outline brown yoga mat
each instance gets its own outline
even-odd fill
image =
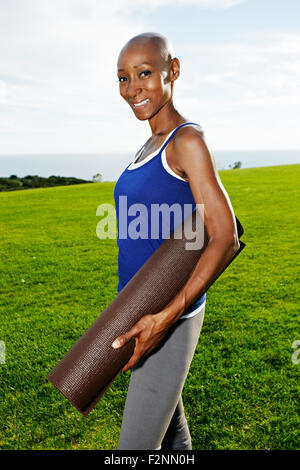
[[[196,209],[181,225],[176,228],[169,238],[164,240],[159,247],[119,293],[115,298],[67,353],[50,373],[47,378],[70,402],[77,409],[86,417],[91,411],[118,375],[133,353],[135,344],[134,338],[118,350],[111,347],[113,340],[126,332],[144,315],[157,313],[165,307],[185,284],[198,261],[208,242],[207,232],[201,223],[201,229],[204,234],[202,248],[194,249],[186,249],[186,242],[192,243],[192,236],[198,228],[199,214]],[[243,228],[238,219],[236,218],[239,239],[243,232]],[[240,240],[240,248],[222,272],[241,251],[246,246]],[[182,232],[181,238],[176,238]],[[219,277],[220,273],[210,285]]]

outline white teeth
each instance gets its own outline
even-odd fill
[[[143,105],[150,101],[151,100],[147,99],[139,103],[134,104],[134,107],[138,107]]]

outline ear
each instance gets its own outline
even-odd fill
[[[179,77],[180,73],[180,62],[178,58],[176,56],[174,59],[173,57],[170,67],[170,79],[172,82],[174,81]]]

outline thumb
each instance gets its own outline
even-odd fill
[[[113,342],[112,345],[112,346],[115,350],[116,349],[120,347],[124,344],[125,344],[126,340],[125,340],[124,336],[116,338]]]
[[[137,336],[140,332],[140,328],[139,328],[136,326],[133,327],[133,328],[121,336],[117,338],[113,341],[112,346],[115,350],[116,349],[122,346],[126,343],[133,337]]]

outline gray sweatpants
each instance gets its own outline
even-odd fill
[[[199,338],[204,317],[204,309],[191,318],[179,320],[173,325],[164,338],[158,348],[149,355],[142,358],[136,366],[132,368],[129,386],[125,405],[119,441],[118,450],[127,450],[186,449],[192,449],[191,439],[185,415],[181,394]]]

